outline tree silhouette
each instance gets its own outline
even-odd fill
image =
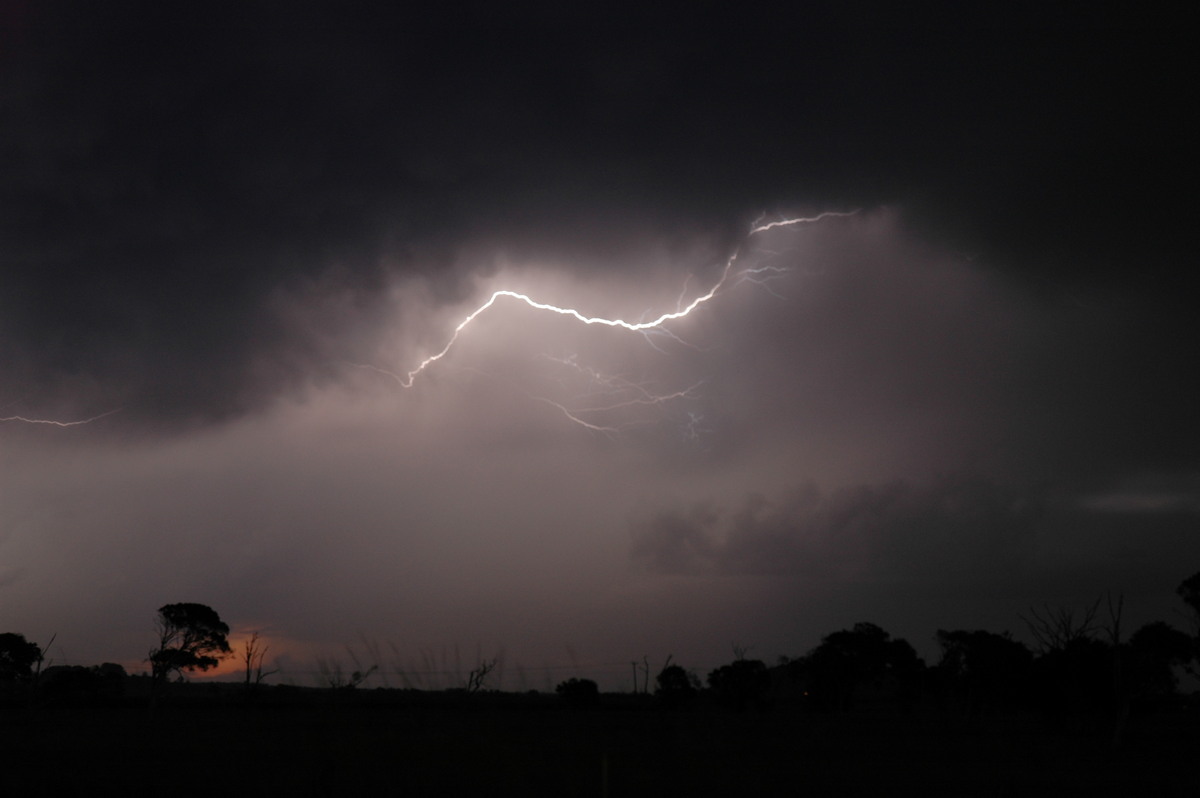
[[[267,677],[276,673],[278,669],[264,670],[263,663],[269,647],[261,642],[259,631],[253,631],[251,636],[243,641],[243,650],[241,654],[241,659],[245,668],[244,685],[247,691],[259,686]]]
[[[938,630],[936,638],[942,649],[942,657],[937,667],[938,676],[962,710],[971,715],[1006,706],[1022,698],[1034,656],[1025,645],[1012,639],[1008,632],[1002,635],[980,630],[974,631],[954,631]]]
[[[1193,633],[1200,638],[1200,572],[1197,572],[1180,583],[1176,591],[1190,610],[1191,620],[1193,627]]]
[[[666,708],[676,708],[685,706],[691,702],[699,692],[700,684],[698,677],[681,666],[668,664],[657,676],[655,695]]]
[[[880,694],[889,693],[907,707],[915,695],[925,665],[908,642],[902,639],[891,639],[890,634],[872,623],[858,623],[850,630],[840,630],[824,637],[821,644],[803,659],[802,671],[809,679],[811,693],[815,703],[824,709],[849,709],[856,694],[868,690]]]
[[[499,663],[499,658],[494,657],[490,660],[481,660],[478,666],[469,672],[466,689],[469,694],[473,694],[482,690],[490,673],[494,670]]]
[[[152,674],[156,683],[166,680],[173,673],[182,675],[182,671],[204,671],[216,666],[222,657],[232,652],[228,642],[229,627],[220,618],[216,611],[205,605],[194,603],[167,604],[159,609],[156,624],[159,635],[158,647],[150,652],[149,658],[152,668]]]
[[[1079,648],[1087,641],[1093,640],[1098,628],[1096,617],[1101,599],[1097,598],[1095,602],[1085,608],[1079,616],[1071,609],[1066,607],[1052,608],[1047,605],[1041,610],[1030,606],[1029,616],[1019,615],[1026,624],[1039,649],[1039,653],[1061,652],[1069,648]]]
[[[1020,614],[1036,644],[1038,652],[1031,671],[1030,694],[1042,710],[1053,716],[1099,712],[1119,703],[1119,646],[1111,645],[1097,637],[1103,626],[1095,619],[1103,596],[1079,612],[1067,607],[1052,608],[1046,604],[1041,610],[1031,606],[1028,616]],[[1115,607],[1110,603],[1110,622],[1107,635],[1112,642],[1119,640],[1120,602]]]
[[[1035,659],[1031,672],[1031,695],[1043,711],[1053,716],[1062,716],[1067,714],[1098,713],[1106,712],[1114,705],[1115,691],[1113,659],[1115,648],[1094,637],[1081,636],[1067,642],[1063,647],[1047,650]]]
[[[26,640],[22,634],[16,633],[2,633],[0,637],[0,682],[9,682],[29,679],[33,677],[35,665],[41,661],[43,654],[39,646],[35,643]]]
[[[731,663],[720,667],[707,674],[707,681],[710,688],[721,703],[737,709],[744,709],[758,703],[765,697],[770,685],[770,676],[765,663],[760,660],[738,659]]]
[[[555,692],[569,704],[576,707],[586,707],[595,706],[599,701],[599,691],[597,683],[589,679],[571,678],[557,685]]]
[[[1131,690],[1140,698],[1164,698],[1175,694],[1178,681],[1173,669],[1177,666],[1187,668],[1195,656],[1194,642],[1190,636],[1161,621],[1145,624],[1133,634],[1128,645]]]

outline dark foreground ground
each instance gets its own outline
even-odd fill
[[[123,701],[85,706],[0,706],[0,794],[64,796],[126,795],[379,796],[708,796],[771,795],[862,796],[905,795],[954,796],[1187,796],[1200,794],[1200,720],[1184,710],[1132,718],[1123,745],[1111,748],[1111,726],[1074,720],[1058,721],[1017,713],[974,719],[939,711],[864,710],[832,715],[781,707],[739,712],[705,706],[666,712],[649,703],[609,697],[597,708],[571,709],[554,697],[496,696],[364,695],[311,695],[248,703],[226,698],[175,698],[151,707]]]

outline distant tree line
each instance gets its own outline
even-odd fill
[[[1192,628],[1187,633],[1161,621],[1148,623],[1127,636],[1122,626],[1123,599],[1107,596],[1082,609],[1035,607],[1022,616],[1034,644],[1032,648],[1005,633],[978,630],[938,630],[939,661],[928,666],[909,643],[868,622],[827,634],[814,649],[797,658],[782,657],[773,665],[746,656],[746,648],[735,648],[733,660],[709,672],[703,682],[697,674],[668,658],[654,680],[653,700],[664,709],[681,710],[703,703],[738,712],[774,706],[803,706],[819,712],[847,712],[858,708],[885,707],[908,713],[920,704],[974,718],[1023,708],[1054,718],[1112,717],[1113,739],[1118,743],[1129,714],[1166,705],[1177,698],[1180,672],[1196,675],[1200,656],[1200,571],[1177,586]],[[18,633],[0,633],[0,698],[53,701],[120,698],[129,679],[123,667],[112,662],[89,667],[49,664],[41,647]],[[155,618],[156,643],[147,655],[151,701],[165,683],[184,680],[185,674],[210,670],[233,653],[228,641],[229,629],[215,610],[203,604],[181,603],[161,606]],[[580,709],[602,704],[599,686],[590,679],[570,678],[555,689],[563,704]],[[272,671],[262,669],[266,648],[255,634],[244,643],[246,692],[259,688]],[[458,691],[470,695],[486,692],[486,679],[498,662],[484,659]],[[357,669],[351,678],[327,678],[328,686],[342,692],[358,687],[377,667]],[[649,662],[643,658],[646,676],[641,693],[649,696]]]
[[[686,708],[701,699],[732,709],[745,710],[777,704],[797,704],[825,712],[846,712],[858,707],[891,707],[906,713],[922,703],[972,718],[1011,710],[1030,710],[1060,720],[1081,715],[1112,718],[1114,742],[1119,742],[1125,721],[1133,710],[1152,710],[1176,700],[1181,672],[1200,676],[1200,576],[1199,572],[1181,583],[1176,591],[1186,606],[1191,630],[1183,632],[1162,621],[1149,622],[1126,637],[1122,628],[1123,599],[1107,596],[1080,610],[1065,608],[1032,608],[1022,617],[1034,642],[1033,649],[1006,633],[978,630],[937,630],[940,660],[930,667],[906,640],[894,638],[875,624],[863,623],[828,634],[806,656],[782,659],[772,667],[736,648],[734,661],[708,672],[705,690],[696,674],[668,661],[656,678],[655,696],[663,708]],[[558,692],[575,705],[595,705],[596,685],[588,680],[572,679],[559,685]]]

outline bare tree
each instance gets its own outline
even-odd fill
[[[478,666],[469,672],[467,683],[467,692],[472,694],[477,692],[483,688],[486,678],[497,666],[499,659],[494,657],[490,660],[481,661]]]
[[[47,655],[58,634],[54,633],[44,648],[40,648],[40,653],[34,665],[32,677],[30,697],[32,701],[36,694],[41,681],[41,675],[44,667],[49,667],[53,660],[47,660]]]
[[[649,680],[650,668],[648,656],[644,655],[640,663],[637,660],[631,661],[631,665],[633,673],[633,692],[635,695],[639,693],[639,680],[641,685],[641,691],[644,695],[649,693]]]
[[[264,670],[263,663],[269,647],[261,642],[259,632],[255,631],[243,642],[243,649],[241,658],[245,667],[245,686],[247,690],[258,686],[268,677],[278,672],[278,669]]]
[[[1110,591],[1105,597],[1106,599],[1108,622],[1103,628],[1111,644],[1115,647],[1120,645],[1121,631],[1121,624],[1124,600],[1123,593],[1118,595],[1115,602]]]
[[[1064,607],[1054,609],[1045,604],[1041,611],[1031,606],[1029,618],[1024,615],[1019,616],[1026,624],[1041,652],[1058,651],[1064,650],[1070,645],[1078,641],[1092,639],[1097,629],[1096,618],[1101,599],[1099,597],[1094,603],[1084,609],[1083,614],[1077,617],[1074,610]]]
[[[1104,628],[1112,649],[1113,673],[1114,725],[1111,745],[1114,749],[1120,746],[1124,729],[1131,709],[1131,697],[1125,683],[1123,656],[1121,641],[1121,625],[1124,599],[1123,594],[1118,594],[1115,602],[1111,593],[1106,594],[1108,621]]]
[[[385,661],[381,647],[378,641],[369,638],[364,635],[360,634],[360,640],[367,660],[375,664],[375,670],[384,688],[391,688],[386,669],[378,667],[378,663]],[[357,668],[362,669],[361,661],[351,648],[346,646]]]
[[[317,657],[316,664],[322,683],[329,688],[336,691],[347,690],[354,690],[365,682],[377,669],[378,665],[372,665],[365,669],[359,668],[346,675],[341,663],[338,659]]]

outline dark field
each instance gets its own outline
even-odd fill
[[[412,795],[561,796],[824,795],[837,796],[924,795],[982,796],[1195,795],[1199,791],[1200,725],[1188,710],[1175,710],[1132,718],[1121,746],[1112,749],[1110,725],[1017,714],[968,719],[954,713],[920,709],[905,715],[892,708],[825,715],[790,706],[740,712],[705,706],[670,712],[630,696],[604,696],[599,708],[571,709],[554,696],[478,695],[369,691],[345,695],[299,691],[247,704],[224,694],[179,696],[154,707],[129,703],[67,707],[0,707],[0,748],[3,752],[5,795],[240,795],[273,796]]]

